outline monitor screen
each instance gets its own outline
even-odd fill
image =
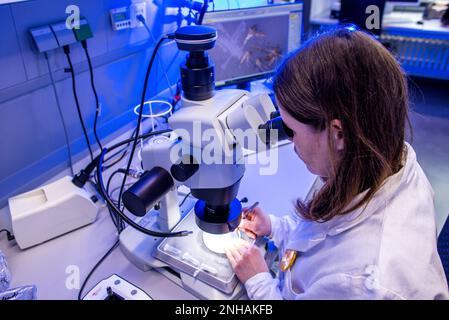
[[[243,82],[267,76],[273,72],[281,58],[287,53],[299,47],[301,43],[302,17],[302,4],[280,5],[212,12],[207,12],[202,23],[216,28],[218,37],[215,47],[208,52],[215,65],[216,86]]]

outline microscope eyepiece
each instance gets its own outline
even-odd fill
[[[270,144],[274,144],[279,141],[293,138],[293,132],[284,122],[280,116],[276,116],[265,123],[259,126],[259,137],[263,140],[265,144],[269,145]],[[277,138],[273,137],[272,132],[277,132]]]

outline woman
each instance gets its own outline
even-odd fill
[[[408,96],[406,79],[400,67],[391,54],[379,43],[368,35],[351,27],[338,29],[320,36],[310,41],[283,62],[275,76],[274,89],[276,98],[284,124],[291,133],[295,152],[313,174],[320,176],[324,184],[307,203],[298,199],[295,207],[297,215],[280,218],[265,214],[261,208],[248,212],[239,227],[250,234],[271,237],[284,257],[279,278],[272,278],[261,253],[256,247],[242,241],[227,250],[226,254],[236,274],[244,284],[251,299],[448,299],[448,289],[441,262],[436,249],[436,230],[432,188],[417,161],[414,149],[404,141],[408,107]]]

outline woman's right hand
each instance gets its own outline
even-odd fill
[[[243,231],[252,238],[256,238],[258,236],[267,236],[271,234],[271,221],[269,217],[260,207],[256,207],[250,212],[247,207],[242,210],[242,218],[239,227],[239,229]]]

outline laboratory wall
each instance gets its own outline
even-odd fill
[[[68,63],[62,49],[49,52],[50,67],[56,83],[57,97],[54,92],[45,57],[34,46],[29,29],[66,20],[70,14],[67,10],[69,5],[79,6],[81,16],[87,19],[93,32],[93,38],[88,40],[88,47],[93,64],[97,89],[101,106],[100,116],[98,120],[98,135],[105,144],[135,125],[137,119],[132,109],[139,104],[143,85],[143,80],[155,43],[163,33],[175,31],[178,26],[187,24],[180,17],[176,1],[160,0],[28,0],[19,2],[0,1],[0,181],[0,208],[6,205],[9,197],[33,189],[67,168],[69,159],[63,124],[57,103],[58,96],[67,131],[74,164],[89,155],[78,116],[72,89],[72,79],[67,71]],[[147,93],[147,99],[158,97],[170,99],[179,77],[179,65],[185,58],[185,53],[179,52],[173,42],[162,46],[152,72]],[[81,44],[71,45],[71,56],[73,61],[78,95],[82,112],[94,153],[99,150],[92,132],[96,105],[90,82],[90,76],[86,57]],[[144,27],[114,31],[111,25],[110,9],[129,5],[145,1],[147,18],[151,36]],[[216,0],[210,3],[209,10],[222,10],[267,5],[267,0]],[[189,11],[183,8],[182,12],[185,16]],[[74,170],[81,169],[79,163]],[[305,0],[308,7],[311,0]]]
[[[30,28],[65,20],[68,16],[65,9],[70,5],[78,5],[81,14],[89,21],[94,37],[88,40],[88,48],[93,62],[96,84],[101,106],[101,112],[98,122],[98,132],[101,139],[107,141],[135,125],[136,119],[132,109],[139,103],[145,72],[155,43],[144,28],[129,30],[113,31],[110,20],[109,9],[145,1],[117,0],[33,0],[0,6],[0,207],[6,205],[8,197],[36,187],[55,174],[68,167],[68,159],[65,136],[45,58],[35,48],[29,33]],[[56,83],[56,87],[75,162],[88,155],[73,96],[70,74],[63,71],[68,65],[62,48],[49,53],[49,60]],[[95,111],[95,100],[91,89],[87,61],[81,44],[73,44],[71,48],[77,87],[82,112],[94,150],[98,150],[92,131]],[[172,42],[161,48],[160,59],[155,65],[148,88],[147,98],[163,94],[170,85],[174,87],[178,79],[179,64],[184,57]],[[174,31],[177,26],[175,17],[177,9],[164,7],[161,1],[147,1],[147,20],[154,38],[158,39],[162,33]],[[165,76],[162,69],[167,70]]]

